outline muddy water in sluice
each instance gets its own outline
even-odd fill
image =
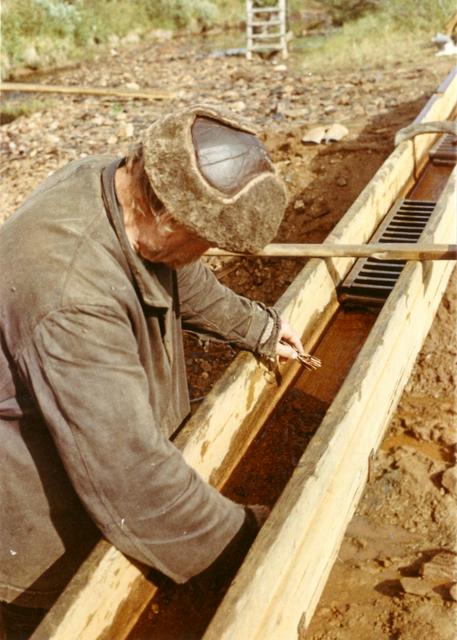
[[[419,180],[412,189],[408,197],[409,199],[418,200],[425,200],[434,201],[438,200],[448,180],[453,167],[453,165],[438,165],[430,163],[424,168]]]
[[[272,507],[279,497],[304,451],[345,379],[357,355],[364,343],[376,319],[375,312],[360,310],[340,310],[333,318],[313,353],[322,359],[322,367],[314,371],[303,371],[289,388],[272,414],[253,441],[246,454],[233,473],[223,489],[223,493],[235,501],[245,504],[262,504]],[[157,595],[147,608],[129,637],[129,640],[142,640],[149,638],[156,640],[194,640],[201,638],[223,596],[228,585],[218,592],[204,593],[194,584],[178,586],[163,580]]]

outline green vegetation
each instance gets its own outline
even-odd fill
[[[26,99],[3,101],[0,111],[0,125],[10,122],[21,116],[27,116],[39,111],[43,111],[50,108],[54,105],[54,101],[50,99],[47,100],[33,99],[28,98]]]
[[[300,43],[302,51],[301,60],[309,70],[330,70],[331,68],[345,70],[377,65],[414,56],[425,45],[430,44],[431,37],[443,29],[446,22],[455,12],[455,0],[367,0],[323,0],[320,4],[328,8],[334,24],[343,26],[325,37],[303,39]]]
[[[379,9],[382,2],[382,0],[324,0],[321,3],[328,11],[333,23],[336,25],[340,25],[348,21],[356,19],[369,12]]]
[[[216,25],[240,22],[244,15],[244,4],[243,0],[153,0],[3,0],[1,8],[2,52],[2,72],[7,76],[9,68],[20,66],[35,68],[64,63],[87,54],[93,46],[111,41],[115,37],[121,38],[132,33],[140,38],[154,29],[187,29],[193,31],[201,31]]]
[[[127,37],[140,39],[157,29],[200,31],[241,25],[245,17],[245,0],[3,0],[1,7],[2,48],[1,53],[2,76],[9,77],[19,66],[34,69],[56,65],[60,66],[83,57],[87,58],[100,45],[117,43],[117,39]],[[397,56],[402,52],[398,47],[414,47],[419,34],[432,35],[441,29],[455,9],[455,0],[346,0],[288,0],[288,7],[291,25],[297,36],[301,32],[300,17],[305,10],[315,9],[327,12],[330,23],[342,28],[328,37],[299,42],[310,65],[319,57],[346,65],[356,65],[377,56],[388,55]],[[272,0],[258,0],[268,4]]]

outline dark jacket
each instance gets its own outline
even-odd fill
[[[0,229],[0,336],[0,433],[2,452],[0,471],[1,520],[0,565],[0,599],[38,606],[49,606],[102,534],[121,551],[181,582],[205,569],[233,537],[242,523],[245,512],[199,478],[168,439],[189,412],[181,327],[218,336],[241,347],[255,351],[270,314],[263,306],[236,295],[218,282],[200,261],[177,270],[144,262],[130,249],[114,190],[113,177],[117,162],[107,156],[74,162],[49,177]]]

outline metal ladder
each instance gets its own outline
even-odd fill
[[[284,59],[288,57],[287,45],[286,22],[286,0],[279,0],[274,4],[262,6],[265,0],[246,0],[247,18],[247,41],[246,56],[248,60],[252,59],[253,52],[269,52],[277,51],[281,52]]]

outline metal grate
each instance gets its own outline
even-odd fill
[[[341,300],[346,302],[351,301],[382,305],[395,285],[405,264],[404,260],[391,261],[379,260],[372,258],[358,259],[342,284],[340,290]],[[436,206],[436,202],[430,201],[408,200],[401,200],[396,202],[370,240],[373,243],[414,243],[418,241],[428,221]]]
[[[451,134],[445,134],[438,139],[430,150],[429,154],[430,158],[434,164],[453,164],[457,162],[457,137]]]

